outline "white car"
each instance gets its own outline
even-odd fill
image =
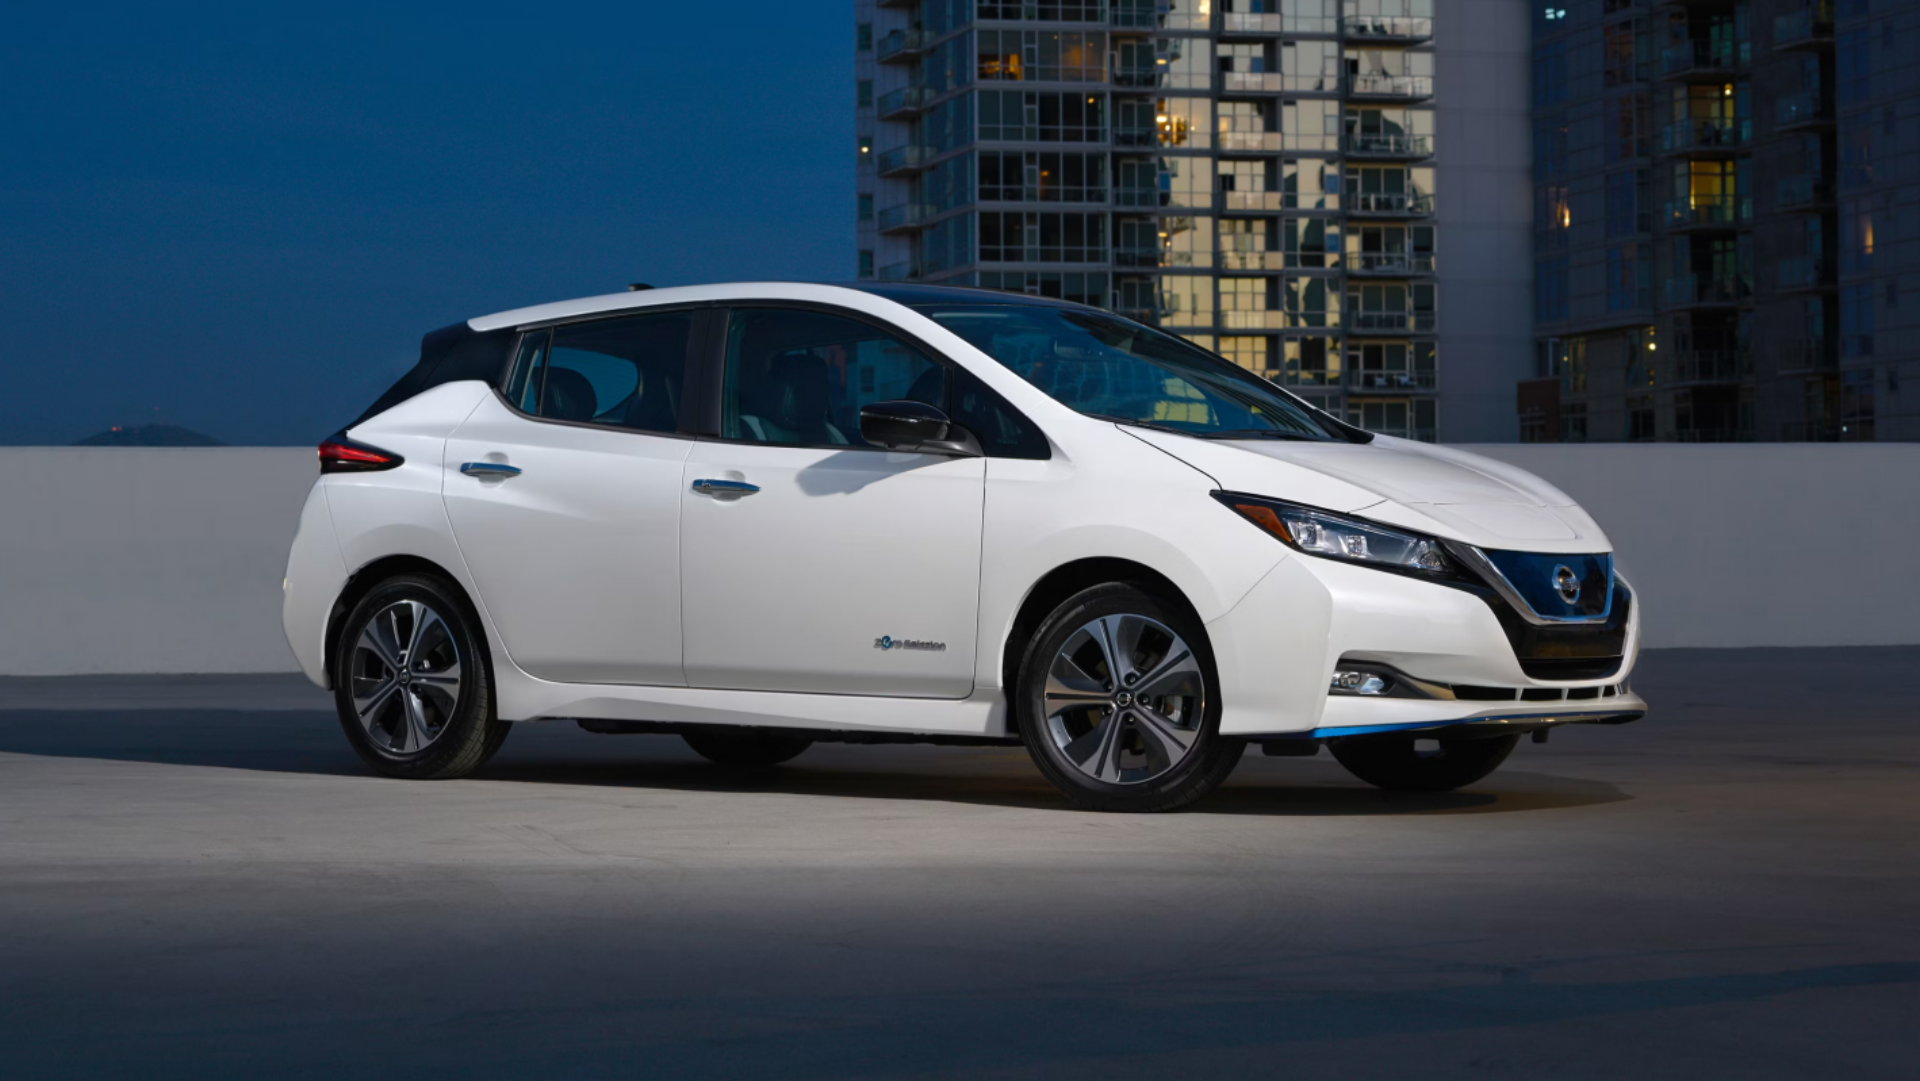
[[[1192,802],[1224,780],[1250,742],[1271,754],[1312,755],[1323,745],[1357,777],[1388,789],[1448,790],[1486,777],[1525,735],[1567,723],[1623,723],[1646,712],[1626,683],[1638,649],[1638,612],[1599,526],[1563,493],[1523,471],[1466,453],[1362,432],[1186,341],[1094,308],[997,292],[907,285],[839,286],[770,283],[637,291],[502,312],[428,334],[418,366],[319,451],[321,467],[289,556],[284,629],[308,677],[334,692],[345,734],[370,767],[389,776],[438,779],[471,773],[501,745],[511,722],[570,718],[593,732],[674,732],[716,763],[768,767],[820,741],[1024,744],[1047,779],[1081,806],[1163,811]]]

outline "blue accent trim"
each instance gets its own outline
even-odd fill
[[[759,486],[739,481],[712,479],[697,479],[691,483],[693,491],[726,494],[750,494],[760,491]]]
[[[1615,581],[1611,554],[1563,555],[1490,549],[1481,549],[1483,555],[1536,615],[1545,620],[1568,622],[1604,622],[1610,617]],[[1562,567],[1569,569],[1580,583],[1580,591],[1574,602],[1569,603],[1558,593],[1555,573]]]
[[[1559,711],[1460,718],[1450,720],[1320,728],[1308,732],[1249,738],[1274,739],[1319,739],[1420,730],[1435,730],[1474,724],[1552,720],[1571,723],[1599,718],[1645,717],[1645,710],[1619,710],[1615,711]]]

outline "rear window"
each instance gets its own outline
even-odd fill
[[[420,360],[347,427],[356,426],[435,386],[453,382],[477,380],[498,386],[506,371],[515,335],[513,331],[476,332],[463,322],[431,332],[423,338]]]

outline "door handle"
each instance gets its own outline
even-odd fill
[[[692,482],[692,489],[697,492],[715,495],[743,495],[755,493],[761,489],[757,486],[746,482],[720,479],[697,479]]]
[[[509,477],[521,474],[521,469],[504,463],[486,462],[468,462],[460,465],[460,470],[464,475],[482,477]]]

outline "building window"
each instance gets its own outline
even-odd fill
[[[1073,92],[980,91],[978,138],[983,140],[1097,143],[1106,141],[1104,95]]]
[[[873,25],[869,22],[863,22],[856,25],[856,52],[870,52],[873,47]]]
[[[1106,262],[1106,214],[1011,212],[985,212],[980,215],[979,259],[983,262]]]
[[[1871,69],[1870,32],[1866,27],[1841,33],[1836,43],[1835,66],[1836,74],[1835,83],[1836,103],[1844,106],[1864,100],[1871,95]]]
[[[1643,395],[1629,398],[1627,402],[1628,426],[1627,439],[1633,442],[1646,442],[1655,441],[1656,435],[1654,399],[1650,396]]]
[[[1574,403],[1561,406],[1560,419],[1560,429],[1561,439],[1566,442],[1586,442],[1588,438],[1587,415],[1587,407],[1585,403]]]
[[[1873,441],[1875,437],[1875,372],[1871,367],[1846,372],[1842,374],[1840,420],[1840,440],[1845,441]]]
[[[858,108],[871,108],[873,104],[873,82],[869,78],[856,81],[856,104]]]
[[[1841,353],[1842,357],[1868,357],[1874,354],[1874,323],[1871,285],[1860,284],[1843,287],[1840,291],[1840,313]]]
[[[1535,287],[1536,321],[1541,322],[1566,321],[1569,311],[1568,282],[1568,260],[1564,258],[1539,261],[1536,265]]]
[[[874,219],[874,195],[866,193],[859,193],[857,201],[857,221],[862,222],[868,222]]]
[[[874,253],[870,250],[859,250],[858,255],[857,275],[860,280],[868,280],[874,278]]]

